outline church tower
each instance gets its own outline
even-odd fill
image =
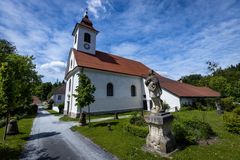
[[[92,54],[95,54],[96,46],[96,37],[98,33],[98,32],[93,26],[93,25],[88,16],[88,12],[86,11],[85,15],[82,19],[81,22],[76,24],[72,33],[72,34],[74,37],[73,48],[79,51],[81,51]]]

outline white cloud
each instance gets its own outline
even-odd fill
[[[121,45],[112,46],[110,47],[110,51],[114,54],[116,54],[127,57],[130,56],[135,55],[133,54],[138,54],[136,53],[140,50],[140,46],[137,44],[125,42],[123,43],[119,44]]]
[[[87,0],[87,7],[90,13],[91,12],[93,14],[96,19],[100,18],[100,16],[103,16],[104,18],[104,14],[108,13],[107,12],[107,7],[111,7],[111,5],[108,0]]]
[[[57,79],[61,81],[62,80],[64,79],[66,64],[65,62],[59,61],[53,61],[49,63],[45,63],[41,65],[40,64],[38,69],[40,74],[45,75],[48,75],[43,77],[45,78],[42,78],[47,81],[56,81]]]

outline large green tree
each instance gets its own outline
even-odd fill
[[[80,109],[80,120],[79,120],[82,125],[85,125],[86,121],[85,116],[86,118],[85,113],[82,112],[82,108],[88,106],[95,101],[94,93],[96,89],[94,85],[91,84],[91,80],[83,73],[83,69],[78,75],[79,81],[78,80],[79,85],[75,88],[76,94],[74,94],[74,96],[76,99],[77,105]]]
[[[36,84],[40,82],[40,77],[35,70],[35,66],[32,61],[33,61],[33,56],[21,56],[16,53],[16,47],[15,47],[5,40],[0,40],[0,55],[1,59],[0,64],[0,104],[1,108],[0,112],[2,116],[7,117],[7,123],[8,121],[8,117],[15,114],[19,111],[23,113],[25,108],[29,106],[31,102],[31,97],[35,88]]]

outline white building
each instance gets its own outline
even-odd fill
[[[150,68],[139,62],[96,50],[96,38],[98,31],[93,26],[92,22],[89,20],[88,15],[85,15],[81,22],[76,24],[72,34],[74,37],[73,46],[70,50],[69,55],[65,78],[67,82],[66,85],[65,102],[64,113],[72,117],[75,117],[79,115],[79,110],[76,105],[76,101],[73,95],[78,84],[78,78],[77,74],[83,69],[83,72],[89,77],[96,88],[94,95],[95,97],[95,102],[90,105],[90,113],[104,113],[109,112],[113,113],[145,109],[150,110],[151,105],[151,101],[149,97],[148,90],[144,84],[145,78],[148,74]],[[200,97],[220,97],[219,93],[204,87],[197,87],[169,79],[158,75],[163,92],[161,99],[170,105],[170,111],[175,111],[176,108],[180,109],[181,104],[185,104],[192,103],[193,98]],[[87,113],[87,108],[82,109]]]
[[[51,98],[52,99],[54,100],[54,106],[58,106],[60,104],[65,102],[65,96],[66,84],[64,84],[60,86],[53,91],[53,94]]]

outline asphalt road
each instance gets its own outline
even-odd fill
[[[20,159],[23,160],[108,160],[117,159],[116,157],[105,151],[98,146],[94,144],[88,139],[76,132],[71,132],[70,127],[77,124],[74,122],[60,122],[58,116],[51,115],[46,111],[39,109],[38,114],[34,121],[31,133],[26,145],[23,153]]]

